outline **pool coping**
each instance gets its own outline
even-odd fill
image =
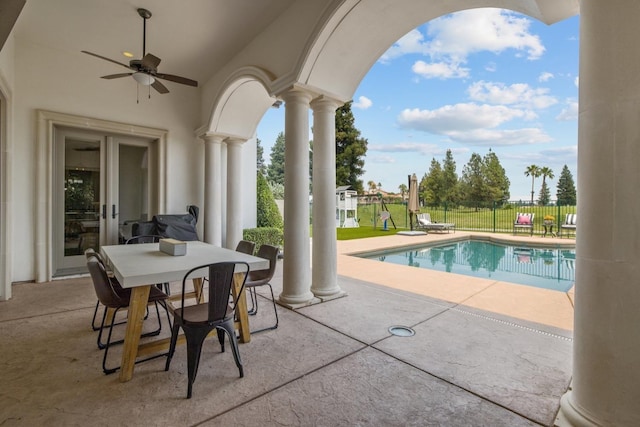
[[[470,238],[533,247],[575,248],[575,239],[533,236],[494,234],[490,233],[458,231],[452,234],[433,233],[414,236],[394,235],[342,241],[337,241],[339,275],[366,281],[402,291],[406,291],[436,299],[449,304],[487,311],[501,315],[568,331],[573,331],[573,306],[575,286],[566,292],[545,289],[482,278],[478,278],[433,270],[419,269],[407,266],[381,263],[379,261],[360,258],[354,255],[382,250],[393,250],[399,248],[421,247],[449,242],[465,241]]]

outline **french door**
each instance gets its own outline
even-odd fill
[[[86,261],[84,251],[91,248],[99,252],[100,246],[121,243],[129,236],[132,222],[149,220],[149,207],[153,205],[152,197],[154,185],[151,181],[154,152],[152,140],[99,133],[72,128],[55,128],[54,159],[54,199],[53,213],[54,276],[62,276],[86,271]]]

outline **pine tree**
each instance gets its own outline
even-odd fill
[[[543,181],[538,200],[539,205],[545,206],[549,204],[550,200],[550,191],[546,182]]]
[[[359,193],[363,193],[363,182],[360,178],[364,173],[364,157],[366,156],[368,141],[364,138],[360,138],[360,132],[355,126],[355,120],[351,110],[351,106],[352,102],[348,102],[341,107],[337,109],[335,117],[336,159],[336,183],[338,186],[343,185],[349,185]]]
[[[442,196],[444,192],[442,187],[444,175],[441,165],[435,158],[433,158],[430,167],[429,172],[423,178],[419,186],[420,188],[421,197],[425,204],[429,206],[439,206],[442,202]]]
[[[510,182],[506,175],[506,171],[502,166],[496,154],[490,149],[488,154],[483,158],[483,173],[485,184],[486,202],[498,202],[502,204],[508,201],[510,197]]]
[[[281,229],[283,228],[283,220],[276,203],[272,192],[265,178],[261,173],[257,173],[257,197],[256,201],[257,207],[257,227],[273,227]]]
[[[483,173],[483,161],[479,154],[473,153],[468,163],[464,167],[462,173],[461,184],[462,190],[466,200],[478,209],[479,207],[485,199],[485,189]]]
[[[267,169],[267,181],[284,185],[285,152],[285,137],[283,132],[280,132],[277,137],[274,145],[271,150],[270,159],[270,163]]]
[[[267,170],[264,159],[264,149],[261,144],[261,141],[258,137],[256,140],[256,162],[257,170],[260,174],[265,175],[267,171]]]
[[[556,195],[557,199],[557,204],[561,206],[575,206],[577,201],[576,194],[576,190],[573,177],[567,165],[564,165],[557,184],[557,191]]]
[[[444,204],[453,205],[459,203],[459,193],[458,176],[456,172],[456,163],[453,158],[452,152],[449,148],[446,152],[445,158],[442,165],[441,199]]]

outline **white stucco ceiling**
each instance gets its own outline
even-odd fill
[[[103,61],[104,74],[127,72],[123,67],[80,53],[83,49],[125,63],[129,61],[121,53],[129,50],[138,58],[142,56],[143,19],[137,13],[137,8],[146,8],[154,14],[147,22],[146,50],[163,60],[159,67],[160,72],[184,76],[198,81],[202,84],[233,56],[263,30],[291,4],[293,0],[191,0],[185,1],[165,0],[28,0],[15,26],[15,36],[22,41],[58,50],[77,53],[78,66],[82,67],[85,62]]]

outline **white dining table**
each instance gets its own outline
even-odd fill
[[[269,260],[198,241],[186,242],[187,247],[185,256],[173,256],[160,251],[158,243],[102,246],[100,250],[106,262],[123,288],[132,288],[130,303],[128,309],[128,318],[123,346],[120,381],[125,382],[132,379],[136,357],[161,351],[168,348],[169,344],[168,338],[153,341],[140,345],[140,338],[151,286],[158,283],[181,281],[189,270],[195,267],[216,262],[235,261],[243,261],[248,263],[251,270],[269,269]],[[250,337],[246,301],[243,294],[237,295],[242,280],[235,280],[234,296],[237,300],[238,329],[240,342],[250,342]],[[197,292],[201,285],[196,276],[194,283]]]

